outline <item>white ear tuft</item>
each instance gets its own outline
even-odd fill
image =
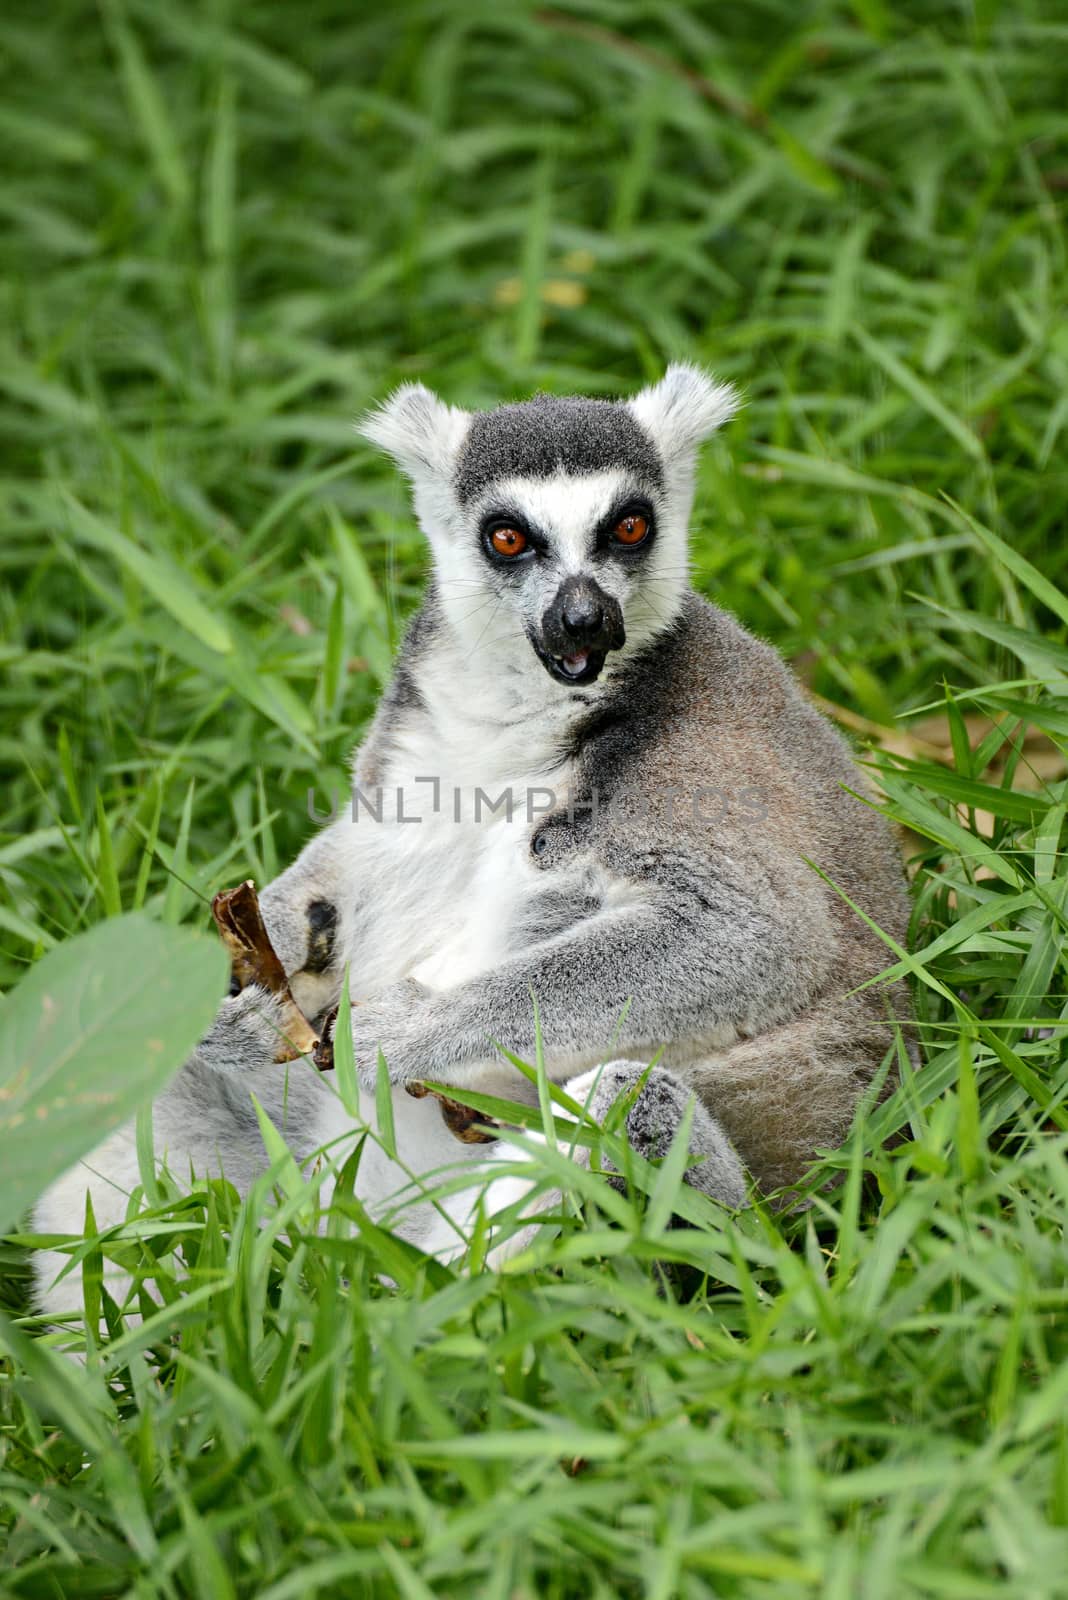
[[[410,383],[401,386],[377,409],[361,420],[357,427],[362,436],[389,454],[409,477],[415,479],[428,476],[450,478],[470,420],[470,414],[445,403],[422,384]]]
[[[697,366],[684,363],[672,363],[659,382],[640,391],[628,404],[636,419],[653,439],[666,463],[694,452],[699,444],[734,415],[741,404],[741,397],[731,384],[718,382]]]

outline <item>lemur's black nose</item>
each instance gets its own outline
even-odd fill
[[[604,590],[591,575],[573,574],[564,579],[541,619],[540,638],[535,644],[548,670],[563,681],[584,683],[591,682],[598,676],[608,652],[622,647],[626,637],[620,603]]]
[[[588,639],[598,634],[604,624],[604,610],[598,599],[588,591],[580,591],[568,597],[562,609],[561,620],[566,632],[576,639]]]

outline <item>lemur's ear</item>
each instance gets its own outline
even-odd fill
[[[741,405],[741,398],[731,384],[718,382],[697,366],[675,362],[668,367],[664,376],[659,382],[639,392],[629,403],[632,413],[653,439],[666,463],[681,456],[693,453],[698,445],[732,416]]]
[[[470,413],[448,405],[421,384],[410,383],[401,386],[377,409],[361,420],[357,427],[362,436],[391,455],[407,476],[414,479],[427,476],[451,477],[460,446],[470,423]]]

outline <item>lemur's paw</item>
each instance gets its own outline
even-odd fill
[[[284,1035],[282,1009],[276,997],[263,987],[254,984],[223,1001],[211,1028],[197,1048],[197,1056],[203,1063],[221,1071],[245,1071],[262,1067],[274,1062]]]
[[[660,1160],[666,1155],[691,1101],[695,1102],[690,1138],[690,1156],[697,1159],[686,1171],[685,1181],[697,1190],[735,1209],[746,1205],[747,1189],[744,1167],[718,1121],[689,1088],[665,1068],[656,1067],[649,1074],[626,1114],[626,1135],[634,1150],[648,1160]],[[567,1085],[568,1093],[585,1105],[594,1120],[602,1124],[621,1095],[632,1095],[646,1070],[638,1063],[621,1059],[587,1073]]]
[[[369,1000],[353,1005],[351,1015],[354,1053],[358,1077],[363,1087],[373,1090],[377,1084],[379,1051],[385,1059],[391,1083],[399,1085],[414,1079],[434,1076],[427,1059],[426,1046],[431,1035],[428,1007],[432,992],[414,978],[408,978],[389,987]]]

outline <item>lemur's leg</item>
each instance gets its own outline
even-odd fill
[[[620,1096],[630,1096],[644,1077],[624,1122],[626,1135],[635,1152],[649,1160],[661,1160],[668,1151],[690,1103],[695,1107],[689,1142],[690,1155],[700,1159],[686,1170],[684,1182],[734,1210],[747,1204],[746,1174],[740,1159],[712,1114],[676,1076],[660,1066],[648,1071],[639,1061],[616,1059],[566,1082],[565,1091],[583,1106],[594,1120],[602,1125]],[[534,1191],[534,1183],[514,1175],[491,1181],[484,1192],[483,1203],[488,1214],[500,1213]],[[534,1225],[514,1234],[490,1253],[490,1265],[497,1266],[527,1247],[535,1237]],[[563,1200],[558,1189],[540,1194],[526,1214],[533,1225],[540,1215],[558,1210]],[[519,1154],[515,1148],[501,1143],[497,1160],[514,1162]],[[581,1145],[574,1150],[574,1159],[583,1166],[589,1165],[589,1150]]]
[[[916,1055],[907,1025],[900,1023],[906,1001],[900,990],[870,988],[856,995],[829,995],[785,1023],[701,1056],[678,1070],[688,1087],[711,1107],[765,1194],[795,1183],[820,1149],[837,1147],[849,1133],[859,1101],[875,1087],[881,1097],[897,1086],[898,1028],[910,1058]]]

